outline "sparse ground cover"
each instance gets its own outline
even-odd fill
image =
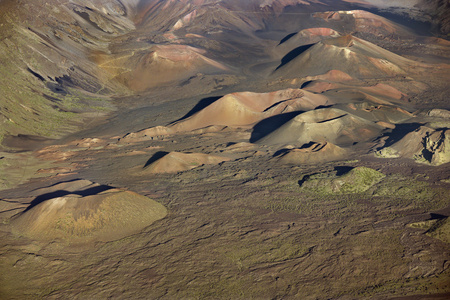
[[[443,128],[448,126],[448,110],[431,117],[431,108],[447,108],[448,45],[445,40],[433,39],[411,48],[414,34],[388,20],[362,11],[289,14],[282,20],[268,18],[274,27],[262,32],[269,13],[250,15],[221,8],[222,15],[199,4],[199,12],[177,22],[178,30],[171,28],[173,19],[152,15],[152,1],[145,13],[135,15],[136,32],[124,13],[127,7],[110,5],[104,11],[94,2],[81,0],[64,4],[65,27],[39,36],[30,30],[33,20],[28,18],[15,41],[7,34],[10,30],[0,30],[1,87],[5,99],[0,114],[21,119],[16,125],[5,118],[1,132],[34,134],[55,138],[79,128],[86,129],[59,140],[48,140],[41,137],[10,136],[2,141],[9,152],[0,152],[0,298],[58,298],[93,299],[114,298],[197,299],[389,299],[394,297],[427,295],[439,299],[448,299],[450,291],[449,209],[450,165],[441,159],[435,165],[415,163],[408,155],[382,158],[373,154],[381,148],[392,145],[424,124],[437,132],[424,146],[422,137],[410,144],[421,154],[431,149],[446,159],[449,154]],[[93,48],[79,61],[86,69],[73,73],[82,90],[58,84],[52,65],[36,59],[32,50],[15,53],[11,45],[26,49],[27,39],[54,54],[53,42]],[[66,187],[81,180],[117,188],[115,202],[106,212],[92,203],[102,192],[87,194]],[[46,232],[55,234],[49,239],[26,233],[30,224],[39,228],[39,207],[59,220]],[[143,76],[132,76],[141,72],[164,82],[174,76],[174,82],[124,97],[128,79],[143,88],[155,85]],[[179,80],[177,68],[166,67],[183,58],[189,76]],[[185,2],[172,0],[168,6],[174,15],[187,13]],[[112,231],[110,239],[98,232],[107,222],[125,227]],[[149,201],[162,212],[155,220],[146,220]],[[228,69],[223,73],[201,69],[191,74],[197,63]],[[114,107],[118,110],[98,124],[84,122],[109,112]],[[148,168],[165,157],[170,167]],[[90,202],[80,208],[59,205],[75,199],[72,203]],[[115,98],[104,96],[113,90],[118,93]],[[377,47],[381,45],[395,50],[396,54]],[[117,22],[112,33],[107,22]],[[315,30],[310,25],[334,27]],[[133,65],[143,69],[129,74]],[[103,40],[89,34],[93,29]],[[21,69],[14,67],[18,57]],[[397,56],[408,52],[408,59]],[[280,127],[286,136],[278,136]],[[418,59],[425,51],[428,57]]]
[[[8,295],[23,289],[24,279],[34,278],[26,290],[27,296],[56,297],[142,297],[142,287],[151,284],[152,298],[205,298],[270,299],[275,297],[292,298],[369,298],[376,295],[381,296],[448,292],[448,267],[445,262],[449,253],[448,244],[424,234],[427,229],[407,225],[431,218],[429,212],[436,212],[448,205],[447,184],[435,185],[422,176],[408,175],[410,167],[397,165],[397,173],[384,175],[382,167],[378,172],[371,158],[341,164],[331,163],[318,168],[313,166],[281,166],[272,162],[268,156],[231,161],[212,166],[204,165],[189,171],[172,174],[146,175],[130,178],[128,174],[118,171],[121,167],[120,157],[115,164],[104,165],[103,160],[115,153],[144,149],[151,145],[168,146],[166,141],[150,141],[132,145],[97,152],[79,151],[74,161],[94,158],[95,163],[78,174],[93,180],[105,172],[111,174],[105,180],[112,184],[120,183],[159,201],[169,209],[169,215],[140,233],[114,242],[70,246],[63,243],[30,243],[3,231],[3,237],[10,242],[3,246],[2,264],[8,267],[8,277],[3,277],[2,282],[10,288]],[[309,174],[317,174],[310,180],[322,180],[325,186],[342,177],[362,176],[370,187],[361,190],[331,191],[325,193],[304,187],[303,177]],[[121,156],[124,162],[143,166],[146,156],[141,153],[130,157]],[[191,143],[181,137],[168,147],[180,148]],[[217,142],[216,136],[203,141],[204,146]],[[79,276],[68,281],[68,275],[76,271]],[[45,283],[53,288],[43,289],[38,286]]]

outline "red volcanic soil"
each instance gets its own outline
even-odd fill
[[[309,110],[322,105],[327,105],[332,102],[326,97],[298,89],[289,89],[268,93],[263,93],[243,92],[228,94],[214,102],[208,106],[188,117],[167,126],[158,126],[132,133],[127,134],[124,138],[127,142],[165,135],[169,135],[179,132],[186,132],[202,128],[216,128],[221,129],[225,126],[238,127],[245,127],[249,128],[257,122],[269,117],[285,113],[301,110]]]
[[[355,143],[368,141],[380,135],[386,128],[378,124],[374,123],[350,113],[339,109],[331,108],[324,108],[303,113],[297,116],[271,133],[259,140],[258,143],[265,144],[292,144],[300,146],[313,142],[318,142],[320,143],[329,142],[336,145],[345,146],[349,146]]]
[[[290,164],[294,165],[303,164],[317,164],[341,160],[350,156],[350,151],[335,145],[329,142],[319,143],[313,142],[308,144],[303,147],[290,149],[280,150],[281,154],[274,156],[274,159],[283,164]]]
[[[389,77],[406,74],[406,70],[411,73],[411,70],[423,68],[425,65],[412,61],[388,51],[371,43],[355,37],[348,35],[346,36],[325,40],[308,48],[297,56],[279,65],[273,75],[280,76],[290,77],[306,75],[315,75],[322,74],[332,69],[344,72],[355,78],[370,78]]]
[[[184,45],[159,45],[148,48],[149,50],[133,51],[129,54],[124,54],[117,56],[102,54],[97,54],[93,56],[100,67],[110,72],[111,76],[117,80],[123,83],[132,90],[137,91],[143,91],[149,88],[188,78],[200,72],[209,73],[223,73],[228,71],[228,67],[205,56],[206,51],[204,50]]]
[[[300,31],[300,33],[321,36],[336,36],[340,34],[336,31],[329,28],[310,28]]]
[[[412,30],[361,9],[379,1],[303,0],[171,0],[123,1],[51,0],[17,1],[0,0],[0,243],[0,299],[70,298],[79,299],[117,298],[122,299],[389,299],[397,297],[449,298],[449,236],[450,136],[448,41],[428,36],[416,36]],[[424,18],[420,11],[403,6],[402,11]]]

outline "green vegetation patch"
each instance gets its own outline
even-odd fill
[[[304,190],[320,194],[346,194],[361,193],[366,191],[379,182],[386,176],[382,173],[367,167],[357,167],[354,168],[344,175],[338,176],[332,173],[318,174],[304,177],[300,182],[301,188]]]
[[[270,197],[265,197],[258,201],[258,206],[275,212],[291,212],[306,215],[312,214],[328,218],[342,216],[351,217],[365,210],[370,209],[371,205],[395,207],[386,217],[391,220],[402,215],[402,211],[416,209],[427,211],[445,208],[448,204],[448,190],[442,186],[434,185],[426,181],[426,176],[407,177],[399,174],[385,175],[373,169],[365,167],[356,167],[341,175],[337,170],[300,176],[301,180],[295,182],[292,178],[291,184],[286,183],[290,181],[275,183],[265,187]]]
[[[0,95],[0,144],[6,136],[22,134],[42,136],[50,138],[58,138],[75,131],[82,126],[84,117],[81,113],[105,113],[114,109],[109,102],[109,98],[102,90],[90,92],[80,84],[73,87],[62,86],[58,79],[71,76],[65,68],[59,67],[67,58],[60,53],[45,47],[40,38],[17,20],[9,16],[1,25],[8,28],[7,35],[0,34]],[[95,80],[89,79],[87,84],[95,85]],[[47,58],[52,56],[52,62]],[[5,16],[0,14],[0,19]]]
[[[402,176],[394,174],[386,177],[378,184],[373,192],[373,201],[377,201],[377,199],[389,199],[391,205],[403,206],[412,205],[415,207],[427,210],[440,209],[448,205],[448,190],[442,187],[431,186],[428,182]]]
[[[450,243],[450,223],[447,218],[441,219],[434,219],[418,222],[412,223],[407,226],[419,229],[426,230],[426,235],[440,240],[447,243]]]
[[[447,243],[450,243],[450,223],[447,217],[446,219],[439,220],[433,224],[426,234],[431,237],[436,238]]]

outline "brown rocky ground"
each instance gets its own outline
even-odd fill
[[[438,167],[418,165],[411,160],[397,159],[383,160],[364,155],[352,160],[318,165],[282,165],[273,158],[266,146],[250,150],[226,146],[237,138],[235,132],[222,132],[212,135],[182,135],[169,140],[155,140],[100,150],[79,150],[70,160],[72,164],[89,164],[89,168],[80,168],[76,173],[33,180],[17,190],[3,191],[3,203],[8,203],[11,209],[17,209],[33,199],[31,188],[80,177],[103,182],[113,186],[124,187],[156,200],[169,208],[168,216],[135,235],[115,241],[73,245],[63,241],[42,242],[10,234],[6,223],[2,227],[2,265],[5,271],[2,280],[3,292],[6,297],[142,298],[278,298],[337,298],[344,299],[373,297],[384,298],[395,295],[448,293],[448,244],[423,234],[427,230],[407,225],[448,215],[447,184],[440,180],[449,178],[449,164]],[[299,186],[305,175],[326,172],[344,172],[354,166],[364,166],[375,169],[387,176],[377,184],[375,191],[350,194],[326,194],[304,190]],[[173,175],[142,173],[143,167],[155,149],[223,152],[237,159],[212,166],[206,165]],[[8,195],[21,196],[12,200]]]
[[[310,5],[283,8],[303,1],[287,1],[267,1],[261,7],[250,0],[244,10],[239,1],[196,1],[196,6],[181,1],[143,2],[136,6],[115,1],[94,2],[76,1],[75,10],[60,10],[60,16],[76,16],[70,29],[95,27],[101,38],[82,51],[84,69],[102,76],[87,81],[110,88],[99,99],[76,97],[70,87],[60,84],[74,102],[83,100],[86,107],[75,111],[92,123],[70,124],[81,130],[57,139],[58,135],[34,135],[11,126],[3,141],[0,156],[0,299],[48,298],[263,299],[447,299],[450,295],[449,234],[448,230],[450,175],[449,138],[448,67],[447,42],[435,38],[424,43],[413,31],[381,17],[359,11],[333,12],[329,1],[308,1]],[[43,63],[21,77],[27,89],[34,79],[47,94],[45,74],[64,76]],[[136,75],[147,73],[162,81],[157,87]],[[116,111],[106,115],[91,107],[93,101]],[[73,31],[60,30],[63,42],[77,36]],[[183,60],[182,71],[172,64],[171,60]],[[335,9],[348,8],[348,1],[336,4]],[[101,3],[108,3],[109,14],[102,13]],[[45,44],[58,39],[49,32]],[[9,101],[6,107],[18,109],[17,102]],[[304,41],[317,44],[302,49]],[[315,72],[295,71],[302,66]],[[48,22],[35,28],[52,28]],[[247,14],[257,6],[259,14]],[[131,66],[136,73],[122,72]],[[263,31],[265,21],[273,27]],[[69,42],[72,50],[81,44]],[[69,73],[77,80],[80,72]],[[68,104],[56,102],[60,108]]]

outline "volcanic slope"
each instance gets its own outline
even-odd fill
[[[146,197],[131,192],[93,183],[86,180],[73,180],[75,181],[64,182],[45,188],[39,189],[35,192],[42,193],[33,200],[26,210],[13,218],[11,222],[13,231],[35,239],[50,240],[56,240],[61,239],[66,242],[73,243],[99,240],[103,241],[116,240],[140,231],[146,226],[166,216],[167,211],[164,206]]]
[[[301,31],[297,33],[291,34],[282,39],[276,47],[274,51],[277,55],[283,57],[291,53],[291,55],[295,55],[295,52],[301,51],[303,49],[300,47],[306,48],[311,45],[325,39],[336,37],[338,37],[342,34],[332,29],[328,28],[308,28]]]
[[[67,1],[47,0],[44,20],[69,15],[73,17],[72,35],[59,40],[89,50],[71,58],[101,75],[90,77],[114,89],[104,95],[120,109],[99,125],[58,140],[44,142],[40,137],[11,136],[4,140],[19,147],[9,152],[0,152],[0,185],[5,189],[0,192],[0,299],[64,298],[247,299],[345,299],[409,297],[447,299],[450,292],[448,281],[450,272],[448,234],[450,167],[448,162],[449,110],[437,109],[425,99],[436,98],[440,108],[447,108],[448,68],[437,55],[438,64],[425,65],[389,52],[362,39],[366,37],[386,45],[416,48],[426,37],[407,38],[393,22],[358,10],[369,1],[310,0],[231,0]],[[24,73],[44,88],[49,80],[38,64]],[[52,38],[52,28],[62,22],[55,22],[47,28],[31,23],[30,28]],[[105,38],[93,44],[88,34],[92,25]],[[44,2],[28,2],[33,11],[19,10],[30,18]],[[354,37],[347,35],[355,31],[356,15],[364,19]],[[64,74],[57,87],[71,92]],[[447,93],[435,98],[440,84]],[[292,33],[301,33],[290,41],[283,38]],[[422,45],[418,49],[432,49],[434,45]],[[108,34],[117,26],[125,30]],[[8,53],[21,54],[12,46]],[[270,77],[260,70],[272,72],[281,65]],[[23,42],[17,49],[26,49]]]
[[[6,0],[0,3],[0,18],[2,25],[0,32],[0,87],[2,95],[0,102],[0,141],[7,135],[34,135],[54,138],[63,136],[84,126],[84,121],[93,116],[100,116],[112,110],[110,98],[115,93],[126,93],[127,89],[116,81],[110,79],[109,74],[97,66],[90,58],[92,51],[106,51],[111,40],[135,29],[135,25],[127,16],[127,7],[115,0],[106,1],[102,3],[85,1],[54,1],[50,3],[40,0],[27,3]]]
[[[329,162],[342,160],[348,157],[352,153],[348,149],[344,149],[329,142],[312,142],[301,145],[301,147],[293,147],[285,148],[280,150],[274,154],[274,158],[278,163],[295,165],[304,164],[302,165],[310,164],[325,163]]]
[[[389,158],[405,157],[411,159],[424,163],[430,163],[434,165],[440,165],[450,162],[450,132],[448,128],[436,128],[436,123],[435,128],[429,127],[434,124],[432,123],[427,126],[422,126],[415,130],[406,134],[403,138],[392,145],[386,146],[376,153],[379,156]]]
[[[228,73],[228,67],[205,56],[206,52],[205,50],[184,45],[157,45],[141,51],[133,51],[132,55],[124,56],[119,55],[116,61],[113,56],[102,54],[96,54],[96,59],[102,68],[109,71],[111,76],[129,88],[134,91],[144,91],[150,88],[164,85],[173,84],[190,78],[200,73],[207,73],[211,74],[218,73]]]
[[[372,40],[377,40],[381,37],[392,40],[397,39],[410,39],[415,36],[412,31],[385,18],[375,14],[362,10],[352,10],[350,11],[332,11],[320,12],[312,14],[311,18],[305,26],[315,24],[316,27],[306,28],[298,32],[291,33],[281,40],[275,49],[275,53],[282,53],[286,54],[291,50],[301,46],[310,45],[326,39],[338,37],[342,35],[352,34],[368,38]]]
[[[342,146],[348,146],[373,139],[381,135],[385,127],[339,109],[331,108],[324,108],[300,114],[273,132],[258,141],[259,143],[268,144],[293,144],[300,146],[313,142],[327,142]]]
[[[383,17],[364,10],[351,10],[347,11],[336,11],[318,12],[313,14],[313,17],[319,19],[326,21],[329,25],[333,27],[339,24],[342,29],[342,24],[346,24],[347,28],[356,33],[362,33],[373,37],[380,36],[391,39],[393,38],[410,37],[414,35],[413,31],[404,26],[398,24]]]
[[[342,71],[356,78],[375,78],[390,77],[415,73],[414,69],[418,69],[424,66],[388,51],[371,43],[349,35],[319,42],[294,58],[287,61],[283,61],[276,69],[273,74],[273,77],[281,77],[290,78],[317,75],[325,73],[333,69]]]
[[[166,126],[159,126],[153,127],[136,132],[130,133],[123,138],[127,142],[155,137],[162,135],[172,134],[180,132],[187,132],[198,129],[210,127],[211,130],[220,129],[225,126],[236,127],[245,127],[249,128],[257,122],[272,116],[302,110],[309,110],[322,105],[327,105],[331,103],[328,98],[323,96],[298,89],[287,89],[268,93],[241,92],[229,94],[222,97],[194,114]]]

